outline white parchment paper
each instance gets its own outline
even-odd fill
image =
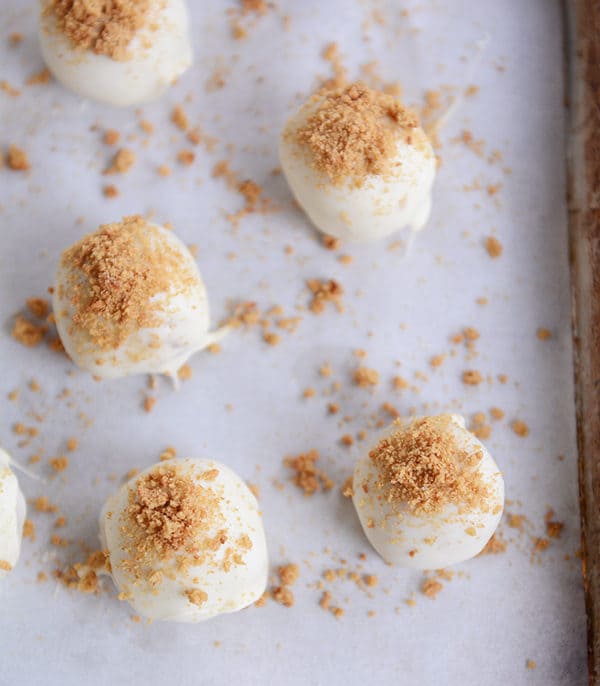
[[[565,120],[561,11],[558,0],[422,1],[284,0],[250,27],[245,42],[232,41],[224,2],[191,0],[196,65],[163,100],[134,113],[82,101],[57,85],[24,86],[26,79],[43,67],[35,39],[35,2],[4,0],[1,4],[0,77],[23,92],[19,97],[0,91],[0,142],[26,148],[32,164],[30,173],[0,172],[0,441],[21,463],[40,450],[44,458],[31,469],[49,479],[48,458],[61,454],[70,435],[80,440],[67,471],[45,484],[20,477],[27,499],[46,494],[69,519],[59,534],[75,542],[66,550],[49,546],[53,517],[34,514],[38,539],[24,542],[21,562],[0,588],[0,684],[461,684],[585,684],[585,614],[577,549],[579,544],[565,193]],[[168,444],[184,454],[223,460],[260,488],[272,564],[296,561],[302,568],[291,610],[274,603],[196,626],[134,624],[131,609],[108,592],[94,598],[69,591],[52,581],[36,583],[36,574],[81,558],[80,541],[96,547],[98,509],[129,469],[150,465]],[[132,212],[153,212],[157,221],[171,221],[182,239],[199,247],[198,260],[209,290],[215,322],[225,317],[229,300],[253,300],[263,309],[280,303],[288,316],[303,316],[297,332],[270,349],[256,331],[232,333],[219,355],[201,354],[192,360],[194,375],[176,394],[161,382],[152,414],[143,412],[144,378],[97,383],[47,348],[25,349],[10,338],[12,319],[27,297],[42,294],[51,283],[60,252],[87,231]],[[291,200],[283,179],[275,174],[277,135],[286,117],[330,69],[319,55],[330,41],[337,41],[351,78],[374,59],[384,80],[401,82],[407,103],[422,104],[425,89],[479,87],[478,93],[466,99],[443,130],[432,220],[406,259],[387,242],[341,248],[355,260],[347,267],[323,247]],[[360,445],[348,449],[338,442],[343,433],[356,433],[387,400],[403,413],[450,410],[470,415],[498,406],[506,412],[487,442],[505,476],[509,512],[527,515],[524,534],[502,523],[508,551],[462,564],[434,601],[419,593],[423,575],[384,566],[365,541],[350,503],[335,490],[306,499],[291,485],[281,458],[313,448],[339,486],[350,473]],[[240,208],[240,198],[210,173],[215,162],[227,157],[240,176],[258,181],[281,211],[245,217],[235,231],[223,214]],[[319,607],[317,583],[324,569],[359,565],[359,553],[367,553],[362,570],[380,578],[370,596],[346,581],[330,586],[335,603],[346,610],[339,621]],[[168,119],[175,103],[183,103],[192,121],[220,142],[211,154],[202,147],[192,168],[179,167],[174,156],[189,145]],[[307,305],[306,278],[335,278],[344,286],[346,311],[318,316],[294,308]],[[125,177],[101,177],[112,153],[102,142],[102,129],[115,127],[139,158]],[[472,360],[463,345],[436,370],[429,368],[431,355],[451,352],[449,337],[469,325],[482,333]],[[381,372],[381,384],[371,393],[351,384],[357,347],[369,352],[365,363]],[[534,557],[532,537],[545,535],[544,516],[550,507],[565,526],[561,537]],[[339,417],[328,416],[323,391],[335,380],[342,382]],[[40,427],[40,436],[25,448],[10,428],[19,421]],[[487,235],[496,235],[505,249],[500,259],[490,260],[482,244]],[[461,373],[469,367],[479,370],[487,380],[475,388],[461,384]],[[455,140],[465,130],[482,142],[483,157]],[[528,423],[530,436],[519,439],[509,427],[516,417]],[[394,394],[390,381],[398,373],[416,388]],[[107,181],[118,185],[120,197],[107,201],[100,190]],[[225,79],[223,88],[207,91],[206,83],[216,71]],[[156,132],[147,138],[137,125],[142,116],[155,124]],[[330,380],[319,377],[318,368],[328,361],[334,370]],[[21,45],[11,46],[7,36],[16,30],[25,36]],[[175,171],[167,180],[155,172],[165,162]],[[553,332],[550,341],[537,340],[538,326]],[[26,389],[32,377],[42,386],[37,394]],[[6,395],[18,387],[20,400],[11,403]],[[306,387],[318,390],[315,398],[302,399]],[[503,160],[487,162],[495,149]],[[57,398],[68,387],[70,402]],[[354,420],[339,427],[343,414]],[[502,184],[494,196],[485,189]]]

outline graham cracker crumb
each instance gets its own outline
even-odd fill
[[[208,600],[208,596],[206,592],[199,589],[190,589],[184,591],[184,593],[190,603],[197,606],[201,606]]]
[[[8,561],[0,559],[0,570],[6,571],[10,572],[13,568],[13,567]]]
[[[529,434],[529,428],[527,424],[521,420],[517,419],[512,422],[511,427],[515,433],[520,437],[527,437]]]
[[[185,111],[181,105],[176,105],[173,109],[171,115],[171,120],[175,125],[179,129],[184,132],[188,130],[189,126],[189,120],[187,115]]]
[[[394,389],[397,390],[403,390],[409,387],[409,382],[403,378],[399,376],[395,376],[392,380],[392,384]]]
[[[539,329],[538,327],[536,334],[538,339],[543,341],[548,340],[552,337],[552,335],[551,331],[545,328],[541,327]]]
[[[121,148],[115,155],[110,165],[104,172],[105,175],[118,174],[116,173],[122,174],[127,173],[136,161],[136,155],[134,151],[128,148]]]
[[[43,340],[48,328],[46,325],[37,325],[21,315],[17,315],[15,318],[15,322],[12,331],[12,335],[18,342],[27,347],[34,347],[40,344]]]
[[[451,503],[465,511],[486,510],[492,490],[483,480],[477,467],[483,456],[481,450],[468,451],[461,448],[454,437],[451,417],[447,414],[415,420],[405,427],[400,426],[389,436],[381,440],[368,455],[379,471],[378,487],[384,490],[386,500],[391,503],[406,504],[411,512],[417,515],[438,513]]]
[[[490,410],[490,414],[493,419],[496,420],[501,420],[504,418],[505,414],[503,410],[499,408],[493,406]]]
[[[486,237],[485,246],[488,253],[491,258],[497,258],[501,256],[503,251],[503,247],[499,240],[493,236]]]
[[[338,250],[341,246],[341,240],[335,237],[327,235],[322,236],[322,242],[325,248],[333,251]]]
[[[483,380],[482,376],[479,371],[473,370],[466,370],[462,376],[462,381],[467,385],[479,385]]]
[[[104,55],[118,61],[126,61],[130,56],[128,49],[131,41],[135,35],[146,23],[151,4],[150,0],[121,0],[117,2],[97,2],[93,0],[46,0],[43,9],[44,16],[52,15],[55,19],[57,29],[69,39],[73,47],[82,51],[89,50],[99,55]]]
[[[65,456],[58,456],[60,457],[51,458],[49,461],[50,466],[57,472],[61,472],[67,469],[69,465],[69,459]]]
[[[103,188],[103,193],[105,197],[111,199],[119,196],[119,192],[118,188],[114,185],[112,184],[108,184],[110,185],[105,185]]]
[[[33,542],[36,538],[36,533],[35,526],[34,522],[30,519],[25,519],[23,526],[23,530],[22,532],[23,538],[28,538]]]
[[[390,161],[395,155],[399,138],[412,132],[419,124],[416,116],[403,107],[397,99],[387,94],[372,90],[363,83],[358,82],[327,94],[316,111],[296,133],[297,141],[311,151],[312,164],[316,170],[327,175],[334,184],[339,183],[349,177],[362,181],[369,175],[384,175],[390,171]]]
[[[431,599],[435,599],[439,592],[443,589],[443,585],[437,580],[432,578],[428,578],[423,581],[421,588],[422,593],[426,596]]]
[[[336,281],[332,279],[321,281],[317,279],[308,279],[307,284],[312,294],[312,299],[309,305],[309,309],[316,314],[322,313],[325,309],[327,302],[332,302],[340,313],[344,310],[341,300],[344,292],[342,286]]]
[[[45,319],[48,315],[50,311],[50,305],[48,300],[42,298],[34,297],[26,300],[26,305],[30,312],[36,317],[40,319]]]
[[[289,564],[278,567],[278,574],[280,581],[282,585],[293,585],[297,580],[299,576],[299,568],[298,564],[293,563],[289,563]]]
[[[287,607],[293,607],[295,601],[293,592],[286,586],[279,586],[274,588],[271,594],[272,598],[279,603]]]
[[[492,554],[500,554],[505,552],[507,547],[507,543],[503,540],[497,532],[491,536],[488,542],[479,555]]]
[[[46,496],[40,496],[33,501],[34,509],[39,512],[48,513],[54,513],[58,511],[58,506],[50,503]]]
[[[375,370],[371,368],[360,366],[354,371],[353,378],[356,385],[363,388],[372,387],[378,385],[379,381],[379,373]]]
[[[192,378],[193,374],[193,370],[191,366],[186,363],[178,370],[177,374],[178,378],[182,381],[186,381]]]
[[[195,159],[195,155],[194,151],[187,149],[179,151],[177,158],[179,163],[185,166],[190,166],[194,163]]]
[[[312,450],[306,453],[301,454],[296,457],[288,457],[284,459],[284,465],[295,472],[293,479],[294,484],[303,491],[306,496],[309,496],[320,490],[328,491],[332,488],[334,484],[324,471],[320,470],[316,467],[316,463],[319,459],[319,454],[316,450]]]
[[[104,144],[111,146],[115,145],[119,142],[120,138],[120,132],[114,129],[109,129],[104,132],[103,140]]]
[[[526,662],[526,668],[532,670],[536,668],[537,666],[536,662],[535,661],[531,659],[527,659]]]
[[[147,413],[151,413],[154,408],[157,402],[157,398],[156,397],[146,396],[144,399],[144,411]]]
[[[11,144],[8,149],[6,161],[8,168],[14,171],[24,171],[29,170],[31,166],[27,154],[23,149]]]

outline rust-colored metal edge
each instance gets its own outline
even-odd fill
[[[587,616],[589,683],[594,686],[600,686],[600,0],[564,0],[568,74],[569,129],[568,134],[568,189],[569,235],[573,315],[573,325],[580,505],[582,536],[582,567]]]

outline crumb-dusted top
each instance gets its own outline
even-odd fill
[[[123,222],[103,225],[94,233],[86,236],[63,254],[61,264],[64,276],[59,285],[59,297],[70,302],[73,308],[72,325],[85,332],[96,346],[103,350],[117,349],[131,334],[142,328],[155,327],[161,325],[161,314],[167,310],[171,298],[181,294],[187,295],[198,282],[198,275],[193,261],[168,239],[163,228],[147,223],[139,214],[123,218]]]
[[[44,0],[43,15],[55,17],[57,27],[70,41],[75,49],[84,51],[89,50],[99,55],[104,55],[118,61],[126,61],[129,57],[129,44],[136,33],[146,25],[152,0]]]
[[[197,591],[203,580],[218,572],[228,573],[238,566],[246,564],[245,557],[254,545],[248,533],[235,534],[227,519],[226,510],[230,505],[222,489],[220,470],[217,466],[204,469],[187,461],[167,461],[156,466],[127,485],[127,503],[119,513],[107,513],[106,517],[118,516],[121,556],[118,566],[131,584],[157,593],[165,579],[177,580],[191,604],[200,605],[209,598],[206,591],[200,587],[201,595]],[[189,588],[195,589],[192,597]]]
[[[392,161],[396,153],[398,141],[402,135],[410,142],[412,133],[419,125],[416,115],[404,107],[397,98],[385,93],[373,90],[360,81],[326,94],[316,109],[295,134],[299,144],[309,148],[314,169],[325,174],[336,184],[350,177],[358,181],[370,175],[384,175],[390,172]]]
[[[456,427],[450,415],[440,415],[416,420],[406,426],[399,425],[398,429],[382,440],[370,451],[369,456],[378,469],[377,488],[382,491],[387,501],[392,504],[406,506],[412,514],[423,516],[439,513],[450,505],[456,506],[460,512],[489,511],[494,490],[484,479],[478,467],[483,457],[483,451],[476,444],[458,442],[456,435]]]

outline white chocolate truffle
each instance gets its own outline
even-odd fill
[[[141,216],[133,215],[116,224],[103,225],[63,253],[57,275],[53,298],[53,305],[57,328],[66,351],[77,365],[99,377],[114,378],[143,373],[163,373],[175,377],[178,370],[190,356],[220,338],[224,330],[209,334],[209,308],[206,290],[193,256],[171,230],[146,222]]]
[[[331,92],[314,96],[286,124],[280,140],[280,161],[288,183],[297,201],[317,229],[324,233],[347,241],[362,242],[377,240],[408,226],[415,233],[427,223],[431,209],[431,197],[436,168],[435,154],[415,115],[406,110],[396,98],[370,89],[359,83]]]
[[[41,49],[48,68],[65,87],[82,96],[117,106],[139,105],[156,99],[190,67],[193,58],[189,33],[189,20],[185,0],[140,0],[116,3],[66,2],[62,0],[43,0],[39,34]]]
[[[464,418],[458,415],[440,415],[415,420],[405,424],[397,422],[384,431],[379,439],[357,463],[353,480],[353,501],[365,534],[372,545],[386,562],[415,569],[440,569],[471,558],[480,553],[495,531],[502,515],[504,499],[504,484],[502,476],[490,454],[477,438],[466,429]]]
[[[15,475],[10,468],[10,457],[0,448],[0,579],[10,572],[17,562],[20,554],[23,526],[25,519],[26,507],[24,498]]]
[[[235,612],[257,601],[267,587],[268,559],[264,530],[257,501],[245,483],[228,467],[209,459],[174,459],[155,465],[132,479],[107,501],[100,518],[100,530],[103,547],[108,551],[112,577],[121,594],[138,613],[152,619],[185,622],[201,622],[223,613]]]

